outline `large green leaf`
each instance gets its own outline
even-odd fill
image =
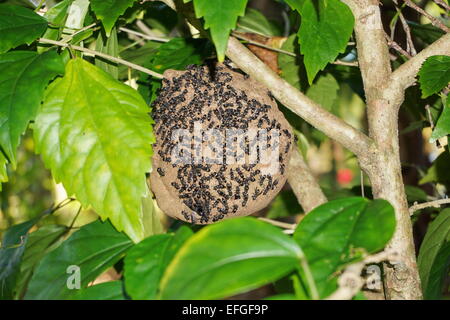
[[[40,260],[58,244],[62,236],[67,232],[68,228],[65,226],[51,224],[42,226],[38,230],[33,232],[28,236],[28,240],[26,244],[25,249],[20,266],[20,272],[17,278],[16,290],[19,298],[21,297],[33,273],[34,269]]]
[[[15,292],[15,287],[22,257],[24,252],[26,243],[28,239],[28,235],[27,234],[31,227],[33,227],[40,217],[38,217],[14,226],[8,229],[5,233],[2,240],[0,248],[0,300],[9,299],[13,299]]]
[[[45,88],[50,80],[59,74],[64,73],[64,66],[60,57],[55,51],[50,51],[40,55],[34,52],[24,51],[13,51],[0,55],[0,147],[4,150],[5,154],[14,167],[16,166],[16,149],[20,141],[20,137],[24,132],[27,127],[30,120],[34,119],[37,110],[42,100]]]
[[[47,21],[32,10],[19,6],[0,4],[0,53],[3,53],[22,44],[30,44],[43,34],[47,26]]]
[[[210,29],[211,37],[215,45],[217,54],[219,60],[223,62],[228,41],[230,31],[235,27],[238,17],[244,15],[247,2],[247,0],[215,0],[213,3],[209,0],[194,0],[194,7],[197,18],[204,18],[205,22],[204,26],[206,29]]]
[[[418,263],[419,271],[422,282],[422,287],[425,300],[426,299],[440,299],[442,296],[444,281],[449,272],[450,262],[450,209],[446,209],[439,213],[439,214],[435,220],[429,225],[428,230],[422,243],[419,252]]]
[[[314,209],[301,221],[294,234],[294,238],[301,247],[304,252],[318,287],[321,296],[328,294],[327,287],[334,274],[345,265],[361,257],[362,253],[372,253],[382,249],[390,239],[395,229],[395,218],[394,209],[387,201],[380,199],[370,201],[364,198],[353,197],[334,200],[324,204]]]
[[[301,25],[298,34],[301,53],[304,55],[304,62],[306,67],[309,83],[312,83],[316,75],[319,71],[324,69],[327,64],[334,61],[339,53],[344,53],[348,41],[352,33],[354,24],[354,18],[350,10],[345,4],[338,0],[318,0],[318,5],[312,0],[288,0],[287,3],[301,14]]]
[[[299,266],[299,262],[302,257],[302,252],[293,239],[283,233],[280,229],[254,218],[245,217],[227,220],[205,227],[189,239],[177,253],[164,274],[160,287],[162,299],[216,299],[223,298],[258,287],[282,277]]]
[[[98,220],[82,227],[57,248],[44,257],[37,267],[30,281],[25,299],[36,299],[40,300],[51,299],[63,299],[68,298],[76,293],[76,289],[68,289],[67,282],[71,274],[67,272],[70,266],[75,266],[79,267],[80,273],[80,282],[81,288],[85,287],[99,275],[109,267],[115,264],[134,243],[125,235],[116,231],[110,223]]]
[[[444,105],[441,113],[434,129],[430,138],[430,142],[432,143],[436,141],[438,139],[446,135],[450,134],[450,98],[446,97],[446,102],[442,105]],[[449,72],[450,74],[450,69]]]
[[[122,281],[110,281],[88,287],[84,289],[78,290],[74,295],[69,298],[72,300],[125,300],[123,289],[123,285]]]
[[[46,92],[46,96],[35,121],[35,136],[37,152],[42,153],[45,164],[51,169],[54,177],[63,184],[69,194],[75,194],[78,200],[85,206],[91,205],[103,219],[109,218],[115,227],[120,231],[124,230],[136,242],[143,238],[142,209],[141,198],[148,194],[145,174],[151,170],[150,158],[152,154],[151,145],[154,141],[148,107],[140,95],[130,87],[115,80],[109,74],[81,59],[75,59],[68,62],[65,76],[53,82]]]
[[[450,56],[439,55],[441,56],[432,56],[427,59],[423,64],[418,74],[420,86],[422,91],[422,98],[425,98],[440,91],[441,90],[450,83]]]
[[[104,27],[107,35],[109,36],[111,31],[115,24],[115,23],[120,16],[125,13],[126,9],[132,6],[136,0],[90,0],[91,6],[97,18],[101,20]]]
[[[161,234],[150,237],[144,240],[132,248],[128,253],[125,259],[125,284],[127,292],[133,299],[144,300],[150,300],[156,297],[160,281],[165,269],[172,259],[175,254],[184,242],[192,235],[192,231],[188,227],[183,227],[178,230],[176,234]]]

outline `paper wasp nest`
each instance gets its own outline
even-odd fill
[[[153,116],[155,123],[156,144],[154,144],[153,171],[150,176],[151,186],[159,206],[169,216],[196,224],[206,224],[232,217],[249,215],[267,206],[283,186],[286,180],[286,168],[294,140],[290,127],[268,91],[254,80],[232,70],[224,65],[218,65],[211,71],[207,66],[189,66],[186,71],[177,71],[169,70],[164,73],[163,85],[159,95],[153,106]]]

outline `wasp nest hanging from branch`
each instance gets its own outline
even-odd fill
[[[153,117],[155,121],[156,144],[154,145],[153,170],[150,177],[152,188],[159,206],[169,216],[196,224],[206,224],[232,217],[249,215],[267,206],[283,186],[286,180],[287,165],[294,139],[291,129],[270,93],[256,81],[230,69],[224,65],[217,65],[213,72],[207,66],[191,66],[185,71],[168,70],[164,73],[163,86],[154,105]]]

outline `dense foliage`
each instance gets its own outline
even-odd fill
[[[359,170],[351,153],[334,146],[330,139],[280,104],[281,109],[295,130],[302,155],[327,148],[341,159],[330,161],[328,173],[321,172],[320,182],[330,201],[299,217],[304,211],[287,186],[263,213],[266,218],[299,223],[284,230],[256,217],[236,218],[201,227],[168,220],[157,206],[147,182],[155,136],[152,129],[151,106],[161,87],[161,74],[168,69],[182,70],[191,65],[225,60],[228,40],[232,34],[248,44],[264,40],[265,52],[253,51],[268,63],[274,63],[280,76],[330,112],[364,130],[361,107],[364,94],[362,81],[356,69],[357,53],[354,42],[354,18],[348,6],[339,0],[279,0],[272,3],[285,19],[271,20],[259,11],[248,6],[247,0],[194,0],[174,1],[184,9],[177,13],[168,6],[173,1],[98,0],[28,1],[24,0],[0,3],[0,182],[1,198],[0,299],[222,299],[265,286],[271,288],[265,297],[272,299],[324,299],[337,290],[339,276],[346,267],[384,249],[394,233],[396,225],[395,210],[387,200],[371,198],[370,182],[359,179]],[[450,56],[438,55],[427,58],[418,75],[418,85],[408,89],[403,109],[407,122],[402,133],[407,134],[431,127],[427,143],[445,145],[445,139],[450,133],[450,101],[447,97],[450,78]],[[418,264],[425,298],[439,299],[447,292],[450,258],[450,209],[427,208],[412,215],[413,221],[432,220],[420,246]],[[405,166],[416,167],[420,180],[405,186],[409,204],[438,199],[447,194],[449,185],[449,149],[429,157],[434,162],[428,167],[405,162]],[[408,21],[418,47],[424,48],[444,32],[432,25]],[[20,196],[22,203],[19,218],[10,215],[11,199]],[[396,9],[386,9],[385,15],[394,26],[400,18]],[[96,281],[112,270],[114,276],[106,281]],[[408,59],[401,53],[393,65]],[[64,189],[63,201],[54,194]],[[365,298],[360,291],[355,298]],[[22,194],[31,193],[31,200]],[[448,13],[443,23],[449,23]],[[41,159],[50,174],[40,164]]]

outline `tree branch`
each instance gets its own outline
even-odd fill
[[[363,155],[369,152],[372,143],[371,139],[364,134],[320,106],[281,78],[251,52],[234,37],[230,37],[226,54],[239,68],[266,86],[277,99],[292,111],[301,117],[312,125],[340,143],[351,151],[358,155]]]
[[[378,99],[381,95],[382,88],[379,84],[385,84],[389,78],[391,71],[390,64],[389,49],[385,40],[385,36],[382,24],[380,10],[378,4],[378,0],[343,0],[343,2],[349,6],[355,18],[355,31],[359,65],[363,81],[367,103],[369,105],[371,101]]]
[[[411,215],[415,213],[414,212],[425,208],[432,207],[438,208],[442,205],[446,204],[450,204],[450,198],[443,198],[445,199],[441,199],[423,203],[417,204],[417,202],[412,206],[409,209],[409,211]]]
[[[420,52],[415,56],[406,62],[393,72],[390,78],[389,87],[394,88],[398,90],[404,90],[415,83],[415,78],[421,67],[423,63],[428,57],[436,55],[450,55],[450,34],[446,34],[429,46]]]
[[[51,40],[51,39],[40,38],[38,41],[43,44],[50,44],[62,47],[70,48],[90,54],[96,56],[101,57],[110,61],[122,64],[136,70],[143,72],[152,76],[159,79],[163,79],[163,75],[162,75],[144,67],[135,64],[128,61],[99,52],[82,47],[70,44],[60,41]]]
[[[304,211],[307,213],[316,207],[328,201],[327,200],[315,178],[312,174],[302,155],[296,147],[292,153],[288,168],[288,181]]]

